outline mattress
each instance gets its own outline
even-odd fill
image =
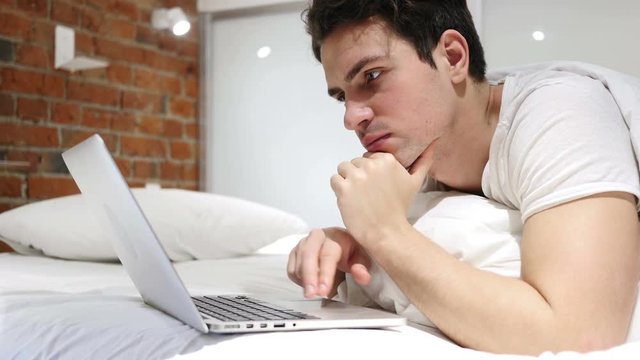
[[[333,357],[344,358],[351,357],[381,359],[402,357],[411,358],[520,359],[536,358],[511,355],[498,355],[461,348],[433,329],[415,324],[387,329],[344,329],[236,335],[202,334],[177,320],[143,303],[135,288],[120,264],[61,260],[49,257],[0,254],[0,352],[5,359],[76,359],[80,358],[103,359],[154,359],[247,358],[308,359]],[[174,267],[192,294],[221,293],[251,293],[259,296],[298,299],[302,296],[300,289],[288,280],[285,271],[287,255],[255,255],[225,259],[199,260],[174,263]],[[623,345],[606,351],[583,354],[568,352],[556,354],[544,353],[539,358],[583,359],[637,358],[640,353],[640,342]]]

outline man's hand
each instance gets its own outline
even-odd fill
[[[368,271],[371,261],[369,256],[350,234],[343,229],[335,228],[321,230],[319,229],[312,230],[306,238],[302,239],[290,253],[287,268],[288,275],[291,280],[303,287],[305,298],[311,298],[316,296],[331,297],[335,295],[337,287],[344,278],[345,273],[351,273],[357,284],[364,285],[370,283],[371,277]]]
[[[387,153],[380,153],[366,154],[349,162],[343,162],[338,167],[338,173],[331,178],[331,186],[335,193],[342,218],[349,232],[364,246],[368,246],[368,239],[367,235],[373,232],[378,233],[382,230],[395,229],[397,225],[406,222],[407,212],[417,193],[423,185],[432,162],[432,157],[434,146],[429,146],[413,164],[408,172],[392,155]]]

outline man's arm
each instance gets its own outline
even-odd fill
[[[414,304],[446,334],[464,346],[494,352],[539,354],[544,351],[576,350],[583,351],[605,348],[624,342],[635,302],[637,285],[640,277],[640,236],[634,196],[624,193],[605,193],[578,200],[543,211],[529,218],[524,226],[521,246],[522,258],[522,280],[508,278],[476,269],[456,259],[414,229],[407,223],[387,224],[359,241],[394,280]]]

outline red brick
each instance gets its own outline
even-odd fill
[[[185,164],[182,168],[182,178],[183,180],[192,181],[198,181],[199,177],[198,165],[189,164]]]
[[[11,13],[5,12],[0,12],[0,34],[11,37],[15,37],[23,39],[29,38],[31,31],[31,24],[30,20],[26,17],[19,15]]]
[[[108,2],[107,9],[113,14],[121,15],[122,16],[133,22],[137,21],[139,15],[138,8],[133,1],[117,0],[112,0]]]
[[[146,93],[134,91],[123,91],[122,100],[122,107],[125,109],[133,109],[156,113],[162,112],[163,106],[163,101],[162,96]]]
[[[0,253],[14,252],[14,250],[8,245],[1,241],[0,242]],[[11,209],[12,207],[9,205],[11,204],[0,203],[0,213]]]
[[[139,17],[138,19],[140,23],[146,23],[144,24],[151,23],[151,9],[139,8]]]
[[[46,17],[48,12],[48,0],[19,0],[17,3],[19,9],[27,12],[31,15],[36,15],[42,17]]]
[[[123,112],[119,112],[112,118],[111,129],[115,131],[119,131],[130,132],[134,131],[136,124],[136,118],[133,113]]]
[[[36,170],[40,173],[44,173],[67,174],[68,170],[65,164],[60,151],[55,151],[53,152],[46,152],[42,153],[40,162]]]
[[[48,127],[26,124],[0,123],[0,144],[5,145],[23,145],[49,147],[57,147],[59,143],[57,129]]]
[[[82,81],[92,83],[104,83],[106,80],[106,68],[95,68],[91,69],[81,70],[74,74],[73,73],[73,78],[77,81]]]
[[[179,121],[175,120],[165,120],[164,127],[164,136],[170,138],[181,138],[183,134],[183,123]]]
[[[76,52],[87,55],[93,55],[95,51],[93,37],[90,35],[82,31],[76,31],[75,36],[75,42]]]
[[[164,55],[156,51],[149,50],[145,50],[143,55],[144,63],[150,67],[161,70],[173,72],[184,75],[195,73],[195,61],[184,60],[177,57]]]
[[[120,158],[115,158],[115,161],[120,171],[125,178],[129,177],[131,172],[130,170],[131,166],[131,162],[127,160]]]
[[[197,15],[197,13],[196,2],[191,0],[164,0],[163,3],[164,7],[168,7],[169,8],[179,6],[177,7],[181,7],[188,16],[193,16]]]
[[[36,18],[34,21],[33,30],[30,35],[29,42],[35,44],[45,46],[43,47],[51,49],[54,47],[54,43],[55,23],[49,22],[48,19],[41,20]]]
[[[199,131],[198,130],[198,125],[195,123],[191,124],[187,124],[185,125],[186,131],[187,136],[191,139],[197,139]]]
[[[15,103],[14,99],[11,95],[7,94],[0,94],[0,116],[13,116],[15,113]]]
[[[160,164],[160,175],[161,179],[166,180],[180,180],[182,173],[182,169],[180,165],[166,161],[165,161]]]
[[[49,96],[54,97],[62,97],[64,94],[64,78],[60,76],[45,74],[26,70],[22,70],[10,68],[2,68],[0,72],[0,89],[20,93],[29,93]]]
[[[92,32],[99,32],[104,23],[105,19],[105,13],[91,7],[85,6],[80,9],[80,26]]]
[[[148,116],[142,116],[139,126],[139,130],[144,133],[148,134],[157,135],[162,135],[164,132],[164,124],[165,120],[159,117],[147,115]]]
[[[176,37],[173,33],[169,31],[165,31],[160,33],[157,37],[157,42],[158,48],[169,52],[177,54],[182,46],[183,41],[184,41],[182,37]]]
[[[184,94],[187,96],[194,98],[198,98],[199,94],[199,90],[198,81],[196,77],[194,76],[189,76],[184,79]]]
[[[134,164],[133,172],[135,177],[149,179],[158,177],[158,167],[155,162],[136,160]]]
[[[17,176],[0,175],[0,197],[22,197],[22,178]]]
[[[39,154],[32,151],[24,151],[13,148],[11,148],[7,151],[5,159],[10,161],[26,162],[30,164],[24,168],[25,171],[32,172],[36,171],[40,162],[41,158]]]
[[[193,118],[195,114],[195,109],[196,103],[192,100],[181,98],[173,98],[170,102],[170,111],[172,114],[186,118]]]
[[[158,41],[158,30],[153,29],[149,26],[138,25],[136,33],[136,42],[149,45],[157,45]]]
[[[187,41],[185,40],[182,45],[179,51],[179,54],[182,55],[192,58],[195,60],[198,59],[200,51],[199,43],[196,41]]]
[[[21,64],[36,67],[41,69],[45,69],[50,68],[51,61],[48,51],[42,47],[23,43],[18,46],[17,55],[17,62]]]
[[[132,72],[129,66],[120,64],[110,64],[106,69],[107,75],[107,79],[111,82],[122,84],[130,84],[132,79]]]
[[[115,59],[122,61],[138,64],[145,64],[145,50],[139,47],[126,45],[118,42],[102,38],[96,38],[95,42],[96,54],[111,59]]]
[[[62,142],[61,146],[64,148],[69,148],[83,141],[89,137],[97,133],[101,136],[105,143],[108,149],[113,153],[115,152],[117,140],[117,136],[101,132],[80,130],[70,129],[64,129],[61,131],[62,135]]]
[[[80,106],[76,104],[68,103],[56,103],[53,108],[52,119],[53,122],[63,124],[72,124],[76,125],[80,123]]]
[[[83,111],[82,120],[82,124],[85,126],[95,128],[110,128],[112,123],[113,118],[115,113],[110,111],[100,110],[102,109],[85,108]]]
[[[171,158],[175,160],[182,160],[189,159],[193,158],[194,154],[194,148],[193,144],[181,141],[171,141]]]
[[[34,199],[44,199],[57,197],[79,193],[79,190],[71,177],[58,177],[39,175],[35,175],[33,176],[29,176],[27,183],[27,189],[28,197]]]
[[[19,98],[18,101],[18,115],[21,119],[36,120],[44,120],[48,119],[49,105],[47,101],[41,99]]]
[[[193,181],[195,182],[186,182],[188,183],[183,182],[180,186],[181,189],[196,191],[202,190],[200,189],[197,181]]]
[[[156,71],[151,71],[144,69],[135,69],[134,74],[135,76],[134,85],[141,88],[150,90],[154,92],[168,93],[174,95],[180,94],[181,88],[180,79],[176,76],[166,76],[158,74]]]
[[[51,19],[64,24],[68,25],[75,26],[79,25],[80,21],[80,11],[77,7],[65,2],[57,0],[59,1],[52,1],[51,15]]]
[[[108,35],[124,39],[134,39],[136,35],[136,26],[129,21],[120,19],[106,18],[102,23],[99,30],[99,33]]]
[[[165,158],[166,154],[166,147],[163,141],[158,140],[126,136],[121,137],[121,150],[123,154],[135,156],[148,157]]]
[[[185,56],[194,60],[198,57],[199,51],[199,47],[198,42],[187,39],[183,37],[178,37],[174,36],[171,32],[164,32],[157,36],[157,42],[158,48],[174,54],[175,55]]]
[[[67,88],[68,92],[67,98],[92,103],[113,106],[118,106],[120,98],[120,91],[113,87],[96,84],[81,82],[74,80],[69,80]]]
[[[140,188],[145,187],[145,186],[147,182],[138,180],[127,180],[127,183],[130,188]]]

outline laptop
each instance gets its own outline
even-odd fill
[[[398,315],[375,309],[350,305],[326,299],[295,299],[281,300],[268,297],[268,301],[246,294],[213,294],[205,296],[190,296],[137,202],[101,137],[95,134],[62,154],[66,165],[103,230],[112,233],[113,246],[121,262],[145,303],[204,333],[235,333],[304,330],[334,328],[378,328],[405,325],[406,319]]]

